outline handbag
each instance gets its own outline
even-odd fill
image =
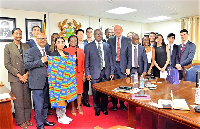
[[[172,67],[167,67],[167,75],[168,73],[166,80],[168,80],[170,83],[175,84],[179,84],[179,74],[178,70]]]

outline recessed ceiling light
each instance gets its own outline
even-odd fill
[[[120,14],[124,14],[136,11],[138,10],[134,9],[133,9],[125,7],[120,7],[106,11],[108,13]]]
[[[155,20],[157,21],[169,19],[172,17],[163,16],[159,16],[157,17],[147,18],[150,20]]]

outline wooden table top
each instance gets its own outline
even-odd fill
[[[4,99],[0,99],[0,102],[5,102],[17,99],[15,97],[11,92],[6,86],[0,86],[0,94],[7,93],[9,93],[11,97],[9,98]]]
[[[115,88],[121,86],[133,86],[131,78],[123,78],[121,79],[113,80],[94,84],[93,87],[97,90],[104,93],[128,102],[136,106],[138,106],[145,109],[163,116],[173,120],[176,121],[183,123],[183,124],[195,127],[200,127],[200,113],[194,112],[194,109],[189,105],[195,105],[195,98],[196,86],[195,82],[181,81],[180,80],[180,84],[172,84],[167,81],[163,79],[158,79],[155,84],[156,86],[157,84],[157,89],[155,90],[145,90],[144,91],[145,94],[150,95],[151,100],[138,100],[132,99],[132,94],[128,93],[123,93],[111,91]],[[156,107],[149,104],[152,103],[157,103],[159,98],[160,99],[164,99],[171,100],[171,89],[173,92],[174,99],[185,99],[187,102],[190,109],[190,111],[175,110],[167,109],[159,109]]]

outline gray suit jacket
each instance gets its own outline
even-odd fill
[[[7,44],[4,49],[4,63],[5,67],[8,71],[8,81],[11,82],[18,82],[19,80],[20,79],[16,76],[18,73],[22,75],[25,74],[24,62],[22,56],[20,54],[18,49],[17,48],[17,47],[14,42]],[[21,43],[23,51],[23,57],[26,51],[29,47],[29,45],[22,43]]]
[[[145,46],[138,45],[138,58],[139,72],[140,76],[143,72],[147,72],[147,58],[146,51],[144,47]],[[134,52],[134,50],[131,51]],[[131,59],[134,60],[134,58]],[[131,56],[132,58],[132,53]]]
[[[94,79],[98,79],[100,76],[101,70],[100,63],[100,59],[99,52],[96,45],[95,41],[92,42],[86,45],[84,50],[85,54],[85,74],[86,76],[91,75],[92,78]],[[106,43],[103,42],[104,57],[105,63],[105,74],[107,79],[111,78],[110,77],[110,75],[114,75],[114,70],[112,58],[111,54],[110,45]]]
[[[130,38],[129,38],[122,36],[121,42],[120,53],[120,66],[121,72],[125,74],[126,69],[131,69],[132,60],[131,57],[132,59],[131,53],[132,55],[131,50],[131,42]],[[112,36],[114,37],[109,38],[107,42],[111,46],[112,58],[114,66],[115,69],[116,63],[116,55],[117,57],[116,48],[116,36]]]
[[[45,63],[43,63],[41,59],[42,55],[39,50],[37,46],[34,47],[27,50],[24,56],[24,64],[25,68],[29,70],[29,88],[34,89],[43,89],[45,85],[47,76],[47,69]],[[47,56],[48,55],[50,54],[49,51],[46,51]]]
[[[188,66],[186,65],[192,64],[192,61],[194,57],[196,50],[196,45],[188,40],[188,41],[185,46],[182,52],[181,58],[180,55],[182,47],[182,44],[179,45],[178,50],[178,59],[177,57],[176,63],[181,65],[182,67],[184,66]]]

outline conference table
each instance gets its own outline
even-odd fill
[[[9,93],[10,97],[5,99],[0,99],[0,129],[13,129],[13,122],[12,109],[11,100],[15,100],[16,99],[15,97],[6,86],[0,86],[0,94],[7,93]]]
[[[169,129],[176,128],[200,128],[200,113],[194,112],[194,109],[189,105],[195,105],[195,100],[196,84],[195,82],[183,81],[181,80],[179,84],[172,84],[164,79],[158,79],[154,81],[151,82],[158,86],[156,90],[149,90],[148,88],[144,88],[144,89],[140,91],[148,95],[150,95],[150,100],[143,100],[133,99],[131,93],[125,93],[112,91],[117,87],[122,86],[133,86],[132,82],[133,82],[131,78],[128,77],[126,78],[97,83],[92,86],[96,89],[96,90],[106,94],[124,101],[128,102],[128,126],[135,128],[137,128],[138,123],[141,129],[158,129],[171,128]],[[158,103],[158,100],[161,99],[171,100],[171,91],[172,89],[174,99],[185,99],[190,109],[190,111],[179,110],[165,109],[160,109],[155,106],[153,106],[154,103]],[[140,108],[140,114],[137,113]]]

